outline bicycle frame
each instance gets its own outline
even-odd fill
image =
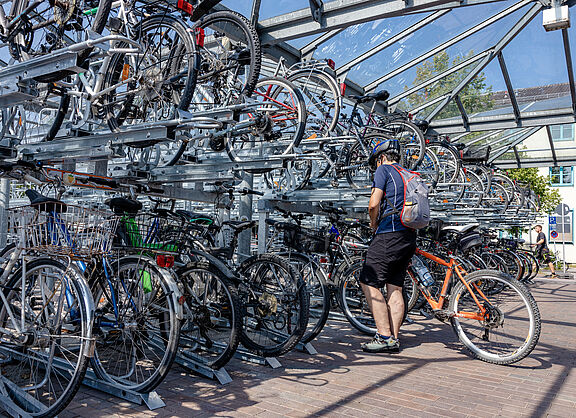
[[[446,275],[444,279],[440,294],[437,300],[433,297],[427,289],[420,286],[411,275],[413,282],[419,289],[422,294],[434,311],[439,311],[443,310],[444,303],[448,295],[448,291],[454,272],[458,278],[468,290],[479,309],[481,313],[467,312],[454,312],[452,316],[463,318],[472,319],[480,321],[484,320],[487,310],[479,300],[474,291],[478,292],[481,297],[485,302],[489,303],[488,299],[478,287],[474,284],[474,290],[467,282],[464,277],[466,273],[459,265],[455,259],[451,258],[449,262],[425,251],[417,248],[415,253],[447,268]]]

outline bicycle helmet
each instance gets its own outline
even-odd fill
[[[382,141],[375,145],[370,155],[368,162],[369,165],[372,170],[376,170],[376,163],[382,154],[391,151],[395,152],[400,155],[400,146],[398,140],[393,139],[391,140],[386,140]]]

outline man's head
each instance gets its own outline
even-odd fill
[[[378,167],[383,164],[387,164],[398,163],[400,160],[400,148],[398,140],[385,140],[378,143],[373,149],[368,161],[371,169],[375,170]]]
[[[534,230],[538,233],[540,233],[542,230],[542,226],[540,225],[536,225],[534,228]]]

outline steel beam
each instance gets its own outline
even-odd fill
[[[451,9],[434,12],[432,15],[426,17],[415,24],[407,28],[381,43],[377,46],[362,54],[338,68],[336,69],[337,76],[345,73],[358,64],[373,56],[393,44],[413,33],[451,11]]]
[[[511,143],[501,148],[493,154],[490,158],[488,162],[491,163],[495,161],[499,157],[503,155],[511,149],[522,142],[529,137],[536,133],[541,127],[536,127],[534,128],[526,129],[522,130],[520,136]]]
[[[494,15],[482,22],[465,31],[427,52],[415,58],[407,63],[384,75],[365,86],[366,91],[370,92],[377,88],[380,84],[409,69],[451,46],[504,18],[512,13],[533,2],[532,0],[523,0],[510,7]]]
[[[576,90],[574,77],[573,66],[571,55],[571,50],[569,40],[568,32],[567,28],[562,30],[563,44],[565,53],[566,65],[568,73],[569,84],[572,102],[572,107],[576,115]]]
[[[576,155],[571,156],[567,156],[561,157],[555,161],[551,158],[547,157],[546,158],[540,157],[532,159],[522,159],[522,168],[528,168],[533,167],[540,168],[544,167],[567,166],[576,166]],[[495,166],[502,169],[506,169],[517,168],[517,163],[515,159],[511,160],[499,160],[492,162]]]
[[[481,60],[471,72],[467,74],[465,78],[452,90],[451,94],[428,115],[428,119],[431,120],[435,118],[447,105],[454,97],[458,94],[481,72],[504,47],[509,44],[522,29],[539,14],[543,7],[541,3],[535,3],[528,11],[506,34],[492,49],[492,53]]]
[[[443,78],[464,68],[472,63],[477,61],[490,53],[490,51],[485,51],[471,57],[455,66],[441,73],[440,73],[426,81],[415,86],[393,97],[388,100],[389,104],[392,105],[397,103],[404,98],[414,93],[423,88],[433,84]]]
[[[515,156],[517,163],[518,168],[521,168],[521,162],[519,154],[517,148],[516,144],[513,148]]]
[[[461,115],[464,128],[467,129],[468,127],[468,116],[464,107],[458,95],[454,99],[457,105],[459,111]]]
[[[554,166],[557,166],[557,159],[553,138],[552,140],[551,130],[549,125],[547,125],[546,128],[547,135],[550,146],[551,154],[552,152],[552,157],[554,164]]]
[[[498,54],[498,59],[503,77],[504,78],[508,93],[510,98],[515,119],[518,124],[520,124],[520,112],[516,97],[511,81],[506,65],[502,52],[500,51]]]
[[[469,125],[468,130],[464,129],[459,118],[454,118],[432,121],[429,128],[431,133],[442,134],[454,134],[466,132],[491,131],[491,130],[517,128],[518,127],[514,115],[511,110],[509,114],[486,116],[469,116]],[[561,109],[551,109],[549,110],[520,112],[522,127],[541,127],[546,125],[567,124],[576,122],[576,118],[571,107]]]
[[[322,25],[314,21],[309,7],[261,21],[259,25],[263,43],[272,44],[324,32],[328,30],[332,30],[379,19],[424,11],[429,12],[437,10],[494,2],[503,0],[409,0],[334,0],[324,4]]]

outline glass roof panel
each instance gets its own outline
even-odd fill
[[[467,7],[456,9],[445,15],[413,34],[408,36],[385,50],[354,67],[349,74],[349,78],[360,84],[365,85],[373,81],[382,75],[388,73],[428,51],[433,49],[457,36],[468,29],[475,26],[502,9],[503,4],[490,4],[485,7]],[[505,33],[508,28],[520,15],[518,10],[511,15],[463,40],[450,47],[450,57],[465,56],[471,50],[482,51],[490,46]],[[413,80],[416,74],[416,68],[412,68],[412,75],[405,75],[402,81],[397,83],[401,90],[406,82]],[[387,86],[387,90],[394,90],[394,88]]]
[[[507,47],[504,56],[508,64],[508,70],[515,89],[537,86],[542,86],[567,82],[567,73],[561,31],[546,32],[542,26],[542,19],[537,16]],[[572,26],[568,31],[572,49],[576,43],[576,29]]]

